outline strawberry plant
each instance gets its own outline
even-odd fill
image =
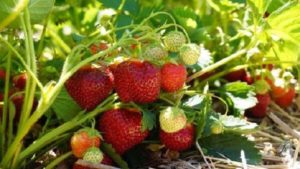
[[[270,105],[278,105],[281,111],[288,110],[292,107],[299,89],[299,56],[300,33],[299,2],[286,0],[283,4],[269,0],[264,1],[252,0],[237,1],[231,0],[209,1],[169,1],[103,0],[82,1],[66,0],[2,0],[0,4],[0,169],[37,168],[53,168],[63,164],[71,168],[100,168],[104,165],[112,165],[122,168],[140,168],[159,165],[148,159],[156,154],[165,154],[164,158],[177,159],[195,152],[206,162],[205,156],[224,157],[247,164],[258,165],[262,164],[262,156],[257,147],[247,136],[257,133],[260,119],[268,117]]]

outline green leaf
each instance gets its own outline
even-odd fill
[[[285,4],[289,2],[290,1],[292,0],[272,0],[272,2],[269,6],[267,11],[269,12],[267,13],[271,13],[281,7]]]
[[[102,142],[101,145],[101,150],[103,150],[109,157],[113,159],[114,162],[118,165],[119,165],[120,168],[125,169],[129,169],[128,165],[122,158],[118,153],[117,154],[114,148],[113,148],[111,144],[108,144],[104,142]]]
[[[248,94],[253,92],[255,88],[252,86],[251,86],[244,82],[232,82],[234,83],[229,83],[225,84],[222,90],[226,92],[230,93],[234,96],[237,97],[246,98],[250,95]]]
[[[49,13],[54,5],[55,0],[30,0],[29,8],[31,21],[33,23],[40,23],[45,18],[46,18]]]
[[[201,138],[205,128],[207,120],[210,116],[212,103],[211,96],[207,94],[208,95],[196,95],[190,98],[182,104],[182,108],[185,112],[188,118],[193,120],[196,124],[196,139],[197,139]]]
[[[225,131],[230,131],[230,132],[243,134],[255,131],[257,129],[258,125],[255,123],[248,122],[246,119],[242,118],[240,118],[228,115],[220,115],[219,117],[219,121],[223,124]]]
[[[246,84],[248,83],[242,82],[235,82],[231,83],[228,83],[225,85],[219,90],[221,94],[221,96],[226,102],[229,107],[230,112],[236,116],[239,116],[244,113],[244,110],[248,109],[256,105],[257,101],[254,90],[255,88],[252,86]]]
[[[138,2],[138,0],[126,0],[124,5],[123,7],[123,11],[127,11],[131,14],[136,15],[139,9]],[[118,9],[121,4],[122,0],[100,0],[100,1],[104,6],[108,8],[112,8],[116,10]]]
[[[156,118],[155,113],[151,112],[147,110],[143,109],[142,125],[142,129],[143,131],[149,129],[147,130],[152,130],[155,126],[156,122]]]
[[[255,148],[255,143],[248,140],[247,139],[247,138],[237,134],[227,133],[223,133],[225,134],[216,135],[212,135],[208,137],[202,138],[199,142],[200,145],[207,150],[207,154],[213,156],[221,158],[229,158],[230,160],[237,161],[241,162],[241,156],[242,150],[245,154],[245,157],[247,161],[248,164],[260,164],[262,160],[258,149]]]
[[[40,23],[49,13],[54,5],[54,0],[30,0],[28,7],[28,8],[30,15],[31,22],[34,24],[36,23]],[[16,5],[15,1],[11,0],[1,0],[0,3],[0,21],[4,20],[14,9]],[[17,18],[16,19],[16,20],[11,23],[10,26],[15,27],[19,27],[20,25],[18,24],[19,22]]]
[[[65,121],[69,121],[70,120],[77,115],[77,113],[81,111],[81,109],[79,105],[71,98],[65,88],[63,88],[60,93],[57,97],[52,106],[52,107],[58,118],[59,118]]]
[[[247,2],[252,9],[253,13],[257,20],[261,19],[264,15],[264,14],[267,10],[272,0],[247,0]]]
[[[265,32],[269,35],[272,46],[267,55],[269,57],[273,57],[277,58],[281,61],[295,62],[299,60],[300,52],[300,19],[299,14],[300,8],[300,4],[296,2],[286,4],[282,7],[275,11],[267,18],[267,22],[269,27]],[[284,64],[284,66],[289,66],[288,64]]]

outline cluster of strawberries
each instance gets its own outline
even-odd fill
[[[16,122],[19,120],[22,109],[23,104],[24,100],[24,96],[23,92],[25,89],[26,84],[27,80],[27,74],[26,72],[22,72],[9,78],[12,83],[11,83],[8,95],[9,95],[9,99],[11,100],[15,107],[15,112],[14,121]],[[0,90],[0,102],[4,101],[4,88],[6,77],[7,74],[5,69],[0,68],[0,86],[2,90]],[[36,109],[37,105],[37,102],[38,101],[34,100],[32,108],[32,112],[33,111]],[[0,105],[0,116],[2,113],[2,105]]]
[[[146,104],[155,102],[159,97],[161,91],[172,93],[179,91],[184,87],[187,76],[186,66],[192,65],[196,64],[200,56],[200,48],[195,44],[187,43],[183,33],[176,31],[171,31],[163,37],[161,43],[153,43],[145,45],[143,49],[143,56],[144,60],[138,59],[132,59],[125,60],[119,63],[114,63],[107,67],[94,64],[88,65],[83,67],[79,70],[66,82],[65,87],[70,95],[83,109],[92,110],[111,94],[115,90],[121,102],[125,103],[132,102],[139,104]],[[142,130],[142,114],[139,110],[124,108],[117,108],[105,112],[101,115],[98,121],[98,129],[102,134],[104,141],[112,145],[116,152],[121,155],[136,145],[142,142],[149,134],[149,129]],[[184,111],[179,108],[172,107],[168,107],[161,111],[159,116],[160,126],[160,139],[166,148],[177,151],[185,150],[191,147],[194,139],[194,126],[187,121]],[[174,60],[168,59],[169,52],[176,53],[179,57]],[[81,155],[76,157],[83,157],[84,160],[96,162]],[[154,64],[156,60],[161,60],[160,64]],[[95,150],[86,150],[85,154],[91,151],[95,152]],[[97,163],[100,163],[102,158],[98,158]],[[99,147],[97,143],[93,147]],[[72,150],[76,152],[76,148]],[[103,45],[100,50],[103,50]]]
[[[238,80],[246,82],[250,85],[254,86],[256,90],[256,94],[257,102],[256,106],[247,111],[246,114],[247,116],[252,117],[261,118],[266,116],[267,109],[272,99],[275,103],[283,108],[287,108],[292,104],[294,99],[296,95],[295,84],[296,80],[294,78],[291,73],[284,71],[281,69],[274,69],[272,65],[267,65],[255,75],[251,76],[249,72],[247,72],[243,69],[229,73],[224,77],[229,81],[238,81]]]

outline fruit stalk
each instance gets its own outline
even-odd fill
[[[232,60],[237,58],[246,53],[247,51],[246,49],[242,49],[237,52],[217,62],[216,63],[209,66],[195,73],[189,77],[188,76],[187,82],[189,82],[198,77],[219,67],[231,61]]]

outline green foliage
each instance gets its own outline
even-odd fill
[[[151,130],[155,127],[156,121],[156,115],[155,113],[148,111],[150,110],[143,109],[142,115],[143,113],[142,122],[142,130],[147,130],[145,129]]]
[[[257,101],[256,97],[255,96],[254,87],[246,84],[245,82],[234,82],[232,83],[228,83],[223,86],[219,91],[221,95],[221,96],[226,102],[229,107],[230,113],[234,115],[235,116],[239,116],[243,114],[245,110],[250,108],[256,105]]]
[[[277,58],[283,62],[289,61],[287,62],[295,62],[299,60],[300,52],[300,32],[299,34],[300,26],[300,20],[299,16],[300,4],[297,2],[292,2],[286,4],[274,12],[268,17],[267,22],[269,27],[266,31],[270,38],[272,46],[267,54],[269,57],[273,57]],[[284,65],[287,66],[287,64]]]
[[[199,142],[199,143],[202,147],[203,148],[207,150],[207,154],[213,156],[222,158],[225,157],[231,159],[229,160],[237,161],[241,161],[241,153],[243,152],[245,155],[245,160],[246,158],[248,164],[260,164],[262,160],[260,153],[259,155],[259,150],[255,148],[254,144],[255,143],[250,141],[245,137],[237,134],[227,133],[223,133],[225,134],[217,135],[212,135],[208,137],[202,138]]]
[[[64,121],[68,121],[75,117],[81,110],[80,106],[71,98],[65,88],[63,88],[60,93],[57,97],[52,106],[52,108],[56,114],[58,118],[63,120]]]

